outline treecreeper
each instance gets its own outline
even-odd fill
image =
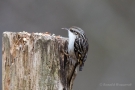
[[[71,86],[71,81],[73,76],[76,71],[76,67],[79,66],[79,71],[82,71],[83,67],[87,57],[89,44],[88,45],[88,40],[84,32],[81,28],[74,26],[70,27],[72,28],[61,28],[67,30],[68,32],[69,39],[68,46],[68,53],[65,54],[70,58],[68,59],[69,63],[70,63],[74,66],[73,68],[70,76],[68,82],[69,87],[71,87],[70,84]]]

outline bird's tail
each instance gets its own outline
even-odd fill
[[[82,71],[84,64],[85,63],[83,63],[79,65],[79,71]]]

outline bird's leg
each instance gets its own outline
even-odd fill
[[[63,53],[67,56],[69,56],[69,54],[63,50]]]

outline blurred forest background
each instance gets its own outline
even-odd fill
[[[79,71],[74,83],[73,90],[135,90],[135,0],[0,0],[0,30],[1,36],[4,31],[21,32],[21,31],[34,32],[48,32],[63,36],[63,37],[67,37],[68,35],[67,31],[60,29],[66,27],[77,26],[82,28],[85,32],[89,40],[89,51],[88,58],[86,62],[82,72]],[[117,86],[116,84],[121,84],[124,86]],[[116,85],[111,86],[112,84]],[[2,43],[1,39],[0,43]],[[0,64],[1,65],[2,60]]]

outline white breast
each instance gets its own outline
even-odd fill
[[[76,35],[75,35],[69,31],[68,30],[69,40],[68,48],[68,52],[71,56],[71,54],[74,54],[74,42],[76,38]]]

